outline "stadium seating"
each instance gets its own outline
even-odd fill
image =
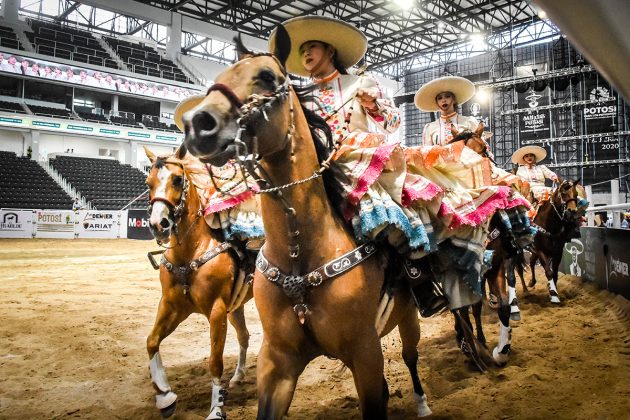
[[[134,43],[109,37],[104,37],[105,41],[112,47],[133,72],[145,75],[183,82],[191,83],[187,76],[172,61],[162,57],[155,49],[140,43]]]
[[[15,49],[24,50],[18,39],[16,34],[12,28],[6,26],[0,25],[0,47],[5,47]]]
[[[42,209],[61,209],[70,210],[72,206],[72,199],[47,173],[37,162],[25,157],[19,157],[13,152],[0,151],[0,207],[7,208]]]
[[[29,19],[27,20],[34,32],[25,33],[38,53],[91,64],[113,68],[118,68],[118,64],[89,32],[51,22],[47,22]]]
[[[101,123],[110,124],[110,122],[104,115],[100,114],[94,113],[91,108],[83,108],[75,107],[75,113],[82,119],[87,121]]]
[[[27,113],[19,103],[12,102],[0,101],[0,111],[15,113]]]
[[[155,116],[148,116],[144,115],[142,120],[142,124],[148,129],[158,130],[163,131],[174,131],[179,132],[179,131],[175,124],[167,124],[159,120],[159,117]]]
[[[51,165],[98,210],[119,210],[134,198],[146,190],[145,180],[147,176],[139,170],[127,165],[120,164],[117,160],[97,158],[83,158],[67,156],[60,156],[50,160]],[[137,200],[131,207],[135,208],[147,208],[148,200]]]
[[[66,109],[56,108],[36,105],[32,105],[28,104],[28,106],[35,115],[48,116],[58,118],[73,119],[71,112]]]
[[[127,126],[131,127],[142,128],[141,126],[135,119],[127,117],[118,116],[110,115],[109,119],[114,125],[118,125]]]

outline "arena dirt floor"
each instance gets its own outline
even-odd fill
[[[145,253],[156,248],[153,242],[124,240],[0,240],[0,419],[55,418],[124,419],[159,419],[148,374],[145,339],[153,323],[160,292],[157,274],[149,265]],[[435,419],[630,419],[630,320],[623,308],[628,302],[570,276],[562,276],[559,287],[563,304],[552,307],[540,282],[528,297],[520,293],[523,319],[513,328],[513,351],[509,365],[482,375],[475,371],[455,346],[452,317],[446,314],[422,321],[420,372]],[[170,381],[179,398],[175,419],[204,419],[209,409],[210,387],[206,364],[209,343],[207,321],[197,314],[186,321],[162,346],[161,351]],[[299,381],[289,418],[296,419],[359,419],[357,399],[349,371],[338,371],[338,362],[320,357],[311,363]],[[391,397],[389,407],[390,419],[415,418],[410,379],[400,356],[399,337],[394,333],[382,340]],[[241,388],[230,390],[227,405],[228,419],[254,419],[256,411],[255,364],[262,333],[252,301],[246,307],[247,322],[252,336],[248,364],[248,378]],[[236,365],[237,346],[234,332],[230,326],[226,355],[226,383]],[[496,343],[499,319],[488,308],[484,308],[487,336],[491,345]]]

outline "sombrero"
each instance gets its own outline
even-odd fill
[[[182,132],[184,132],[183,115],[190,110],[194,108],[201,103],[201,102],[205,97],[205,95],[195,95],[187,98],[181,101],[177,106],[174,112],[174,116],[173,118],[176,125]]]
[[[427,112],[440,111],[436,101],[436,96],[443,92],[452,92],[455,96],[457,103],[461,105],[471,99],[475,93],[475,88],[472,82],[462,77],[454,76],[445,76],[433,80],[425,84],[419,89],[415,95],[414,100],[416,107]]]
[[[287,71],[302,76],[310,77],[310,75],[304,68],[301,61],[300,49],[301,45],[308,41],[318,41],[326,43],[332,46],[336,49],[339,62],[344,68],[349,68],[358,63],[367,51],[367,39],[364,34],[351,24],[336,19],[319,16],[303,16],[290,19],[282,23],[289,34],[291,41],[291,49],[286,64]],[[269,37],[269,51],[275,51],[276,28]]]
[[[528,145],[530,146],[525,146],[518,149],[513,153],[512,158],[512,163],[517,164],[525,165],[526,163],[522,158],[527,154],[534,154],[536,158],[537,163],[545,159],[547,155],[547,153],[545,149],[539,146]]]

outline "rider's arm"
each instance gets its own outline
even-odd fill
[[[545,178],[550,179],[555,182],[559,181],[558,180],[558,176],[545,165],[541,165],[541,168],[545,177]]]
[[[401,113],[390,98],[384,97],[383,92],[376,80],[371,76],[363,75],[361,82],[361,89],[369,92],[377,98],[373,107],[368,107],[364,106],[365,113],[370,120],[383,131],[389,134],[396,132],[400,125],[401,119]]]

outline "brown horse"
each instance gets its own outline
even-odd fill
[[[209,366],[212,383],[212,398],[209,419],[221,419],[226,417],[223,411],[225,392],[221,385],[223,370],[223,354],[226,338],[228,318],[236,331],[240,348],[237,367],[230,381],[231,386],[239,383],[244,377],[249,336],[245,323],[243,303],[251,298],[252,294],[248,286],[243,287],[246,273],[239,269],[239,260],[228,244],[221,241],[220,233],[214,231],[207,226],[202,215],[202,209],[197,191],[186,172],[183,162],[177,156],[157,157],[149,150],[145,149],[152,166],[146,182],[150,192],[150,228],[157,241],[168,245],[159,267],[162,293],[154,326],[147,339],[147,349],[150,361],[150,374],[156,393],[156,406],[166,418],[175,412],[177,395],[171,390],[159,351],[160,343],[168,336],[192,313],[199,313],[207,317],[210,324],[210,351]]]
[[[258,156],[260,161],[246,160],[244,164],[263,173],[261,203],[266,242],[258,257],[254,286],[254,294],[264,333],[257,366],[258,419],[281,419],[288,413],[298,378],[310,361],[321,355],[338,358],[352,371],[363,418],[383,419],[387,417],[388,390],[383,372],[384,363],[379,334],[383,335],[398,326],[403,345],[403,358],[411,373],[418,412],[420,416],[430,414],[417,372],[418,346],[420,335],[417,311],[407,285],[392,289],[393,302],[381,306],[381,291],[385,281],[386,262],[371,243],[358,247],[352,234],[333,208],[320,171],[326,149],[308,125],[315,126],[331,135],[326,122],[304,110],[283,66],[291,47],[287,32],[279,26],[276,54],[253,54],[239,44],[239,61],[219,75],[203,101],[183,116],[186,135],[185,146],[203,161],[220,166],[233,156]],[[334,162],[325,161],[324,178],[334,168]]]
[[[535,266],[537,260],[541,261],[547,279],[551,303],[561,303],[557,291],[558,269],[561,261],[564,245],[572,239],[580,237],[581,212],[578,205],[580,200],[578,191],[580,179],[574,181],[560,180],[558,187],[552,192],[550,200],[541,204],[533,221],[534,225],[539,229],[535,237],[530,260],[530,266],[532,277],[529,287],[534,287],[536,283]]]

